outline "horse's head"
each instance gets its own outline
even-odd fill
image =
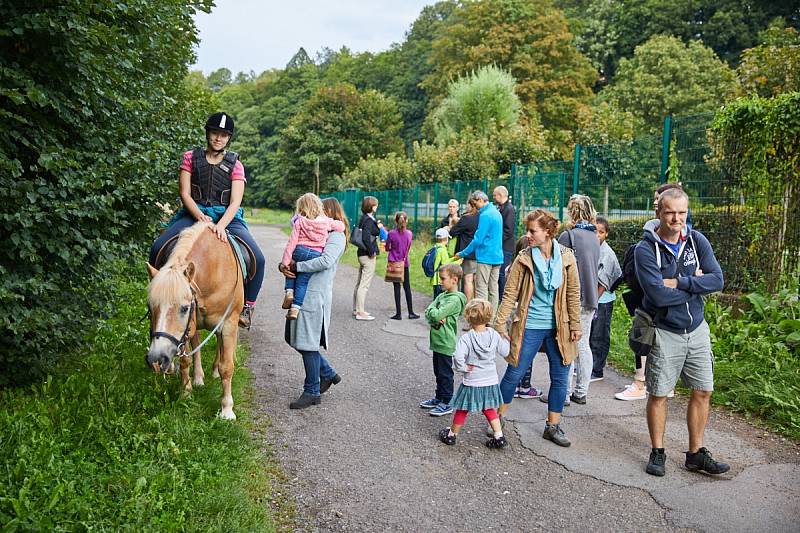
[[[174,370],[173,360],[175,356],[185,352],[185,346],[195,327],[196,300],[192,284],[195,271],[194,262],[187,265],[166,267],[159,271],[148,264],[148,270],[151,280],[148,290],[148,304],[150,315],[151,342],[146,358],[147,365],[158,373],[166,373]]]

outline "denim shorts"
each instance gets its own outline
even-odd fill
[[[687,388],[702,391],[713,391],[713,354],[711,349],[710,330],[707,322],[703,321],[695,330],[687,334],[677,334],[656,327],[655,343],[646,361],[646,382],[649,393],[653,396],[661,397],[666,396],[674,387],[679,376]]]

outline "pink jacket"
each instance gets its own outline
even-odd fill
[[[328,233],[332,231],[338,231],[343,232],[345,228],[344,224],[340,221],[329,218],[324,216],[320,216],[313,220],[307,218],[302,216],[298,216],[295,221],[281,261],[285,265],[289,265],[292,259],[293,252],[298,245],[307,247],[321,252],[323,250],[328,237]]]

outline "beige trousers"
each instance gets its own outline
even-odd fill
[[[499,303],[499,276],[501,265],[493,265],[478,263],[475,278],[475,296],[478,298],[487,299],[496,311]]]
[[[353,300],[353,312],[361,314],[366,314],[365,303],[367,293],[375,272],[376,266],[376,257],[358,256],[359,266],[359,271],[356,285],[354,289]]]

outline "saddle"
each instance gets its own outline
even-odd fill
[[[254,252],[245,242],[229,232],[227,232],[227,236],[235,253],[239,266],[246,281],[251,281],[255,276],[257,265]],[[160,269],[165,265],[180,235],[178,234],[169,239],[162,247],[157,254],[153,267]]]

